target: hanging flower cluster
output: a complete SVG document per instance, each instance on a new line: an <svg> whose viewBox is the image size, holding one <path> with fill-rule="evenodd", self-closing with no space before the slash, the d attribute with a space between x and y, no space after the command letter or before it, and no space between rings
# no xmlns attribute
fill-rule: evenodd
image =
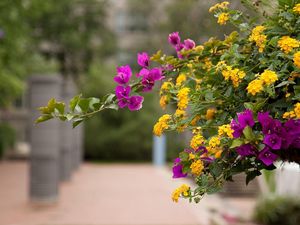
<svg viewBox="0 0 300 225"><path fill-rule="evenodd" d="M158 136L162 135L165 131L191 132L191 139L188 147L181 152L174 162L173 171L173 178L192 177L198 187L193 190L188 185L183 185L175 190L172 195L173 201L177 202L181 196L197 203L206 194L211 194L221 190L224 182L234 179L234 175L241 173L246 173L246 184L261 174L261 170L271 170L277 168L273 165L276 160L291 161L300 164L300 17L300 3L296 4L291 1L279 1L277 10L271 15L266 16L262 23L256 24L240 11L229 9L229 2L224 1L213 6L208 10L217 18L220 25L231 23L240 30L227 35L223 41L213 38L199 45L189 38L182 41L179 32L173 32L168 37L168 41L174 50L174 55L166 55L159 51L150 58L146 52L138 53L137 62L141 68L137 75L136 81L130 82L132 75L131 69L128 65L117 67L117 74L114 79L117 84L114 95L108 95L103 101L95 98L84 99L78 96L71 100L71 112L65 113L60 102L50 101L48 106L41 108L42 115L38 122L57 117L63 120L72 120L76 125L87 117L106 108L123 108L127 107L131 110L138 110L142 108L143 97L136 93L152 91L156 82L160 81L161 87L159 92L161 108L169 112L159 118L153 129L153 133ZM150 68L155 63L160 66ZM80 106L81 110L75 111Z"/></svg>

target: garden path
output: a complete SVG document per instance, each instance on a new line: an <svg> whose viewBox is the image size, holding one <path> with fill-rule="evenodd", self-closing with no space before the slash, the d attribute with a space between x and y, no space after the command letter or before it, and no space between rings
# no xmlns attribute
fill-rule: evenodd
<svg viewBox="0 0 300 225"><path fill-rule="evenodd" d="M240 199L236 199L232 201L226 200L222 200L218 195L210 196L197 205L182 201L177 204L173 203L170 198L171 191L183 182L189 183L189 181L178 180L174 181L171 177L171 171L167 168L158 168L148 164L93 164L87 163L83 164L79 170L74 173L71 181L62 183L60 190L60 198L58 202L52 205L46 206L41 206L30 204L28 200L28 164L24 162L1 162L0 165L0 225L121 225L188 225L199 224L203 225L208 224L213 215L209 209L214 208L220 208L226 210L231 215L245 214L252 205L252 200L245 201ZM213 218L221 217L216 214Z"/></svg>

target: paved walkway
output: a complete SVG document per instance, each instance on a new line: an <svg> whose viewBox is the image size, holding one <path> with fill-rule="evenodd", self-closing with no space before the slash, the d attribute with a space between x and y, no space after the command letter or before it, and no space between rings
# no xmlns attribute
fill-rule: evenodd
<svg viewBox="0 0 300 225"><path fill-rule="evenodd" d="M156 168L148 164L84 164L73 176L71 181L63 183L60 188L60 199L56 204L45 207L38 206L30 204L28 200L28 165L24 162L0 162L0 225L120 225L190 225L199 224L204 225L209 223L211 214L209 211L210 208L218 207L230 209L234 214L245 213L253 204L246 201L235 200L235 202L223 201L216 195L205 199L198 205L192 204L182 201L177 204L173 203L170 198L170 194L172 190L182 183L189 181L178 180L174 181L171 177L170 171L166 168Z"/></svg>

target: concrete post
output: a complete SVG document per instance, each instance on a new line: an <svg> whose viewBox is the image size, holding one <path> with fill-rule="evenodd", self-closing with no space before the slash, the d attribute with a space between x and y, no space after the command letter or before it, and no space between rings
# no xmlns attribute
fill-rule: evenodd
<svg viewBox="0 0 300 225"><path fill-rule="evenodd" d="M65 181L70 180L72 172L72 165L73 155L77 153L73 149L74 136L74 132L72 128L72 124L69 122L65 122L60 124L60 130L61 134L60 139L61 146L60 153L60 179L61 181ZM74 97L75 93L75 89L74 84L71 78L68 77L63 80L62 87L62 100L66 103L68 103L72 97ZM67 110L68 106L66 106Z"/></svg>
<svg viewBox="0 0 300 225"><path fill-rule="evenodd" d="M163 135L159 137L155 136L153 136L153 151L152 149L153 155L153 164L156 166L164 166L166 163L166 137L167 136Z"/></svg>
<svg viewBox="0 0 300 225"><path fill-rule="evenodd" d="M31 154L30 159L30 199L35 202L44 203L50 203L56 201L58 197L59 173L60 138L60 122L57 120L52 120L39 124L35 125L34 122L39 115L37 108L46 105L49 99L52 98L60 99L61 89L61 77L57 75L45 76L46 75L32 76L29 81L29 94L30 116L31 117L30 124L31 124L30 129Z"/></svg>

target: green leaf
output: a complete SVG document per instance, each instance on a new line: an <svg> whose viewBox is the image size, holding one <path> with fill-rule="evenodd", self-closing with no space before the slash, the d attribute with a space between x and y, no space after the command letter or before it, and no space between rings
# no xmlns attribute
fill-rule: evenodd
<svg viewBox="0 0 300 225"><path fill-rule="evenodd" d="M107 106L104 107L108 109L118 110L119 108L117 104L113 103Z"/></svg>
<svg viewBox="0 0 300 225"><path fill-rule="evenodd" d="M40 116L35 122L36 123L40 123L51 119L54 117L51 115L42 115L44 116Z"/></svg>
<svg viewBox="0 0 300 225"><path fill-rule="evenodd" d="M284 81L275 86L275 88L281 87L284 86L291 84L295 84L295 82L293 81Z"/></svg>
<svg viewBox="0 0 300 225"><path fill-rule="evenodd" d="M238 147L244 144L244 140L240 139L234 139L232 142L231 146L230 147L231 149L234 148Z"/></svg>
<svg viewBox="0 0 300 225"><path fill-rule="evenodd" d="M55 106L55 107L58 111L60 114L64 114L65 108L65 104L62 102L57 102Z"/></svg>
<svg viewBox="0 0 300 225"><path fill-rule="evenodd" d="M84 99L80 99L78 103L78 105L81 109L83 112L87 112L89 110L90 100L91 99L82 98Z"/></svg>
<svg viewBox="0 0 300 225"><path fill-rule="evenodd" d="M254 106L253 103L249 102L245 102L244 105L246 109L249 109L253 111L254 110Z"/></svg>
<svg viewBox="0 0 300 225"><path fill-rule="evenodd" d="M78 95L73 97L70 101L69 106L71 111L74 112L75 109L82 95L80 94Z"/></svg>
<svg viewBox="0 0 300 225"><path fill-rule="evenodd" d="M72 124L73 129L74 128L78 126L82 121L83 123L83 119L81 118L74 120Z"/></svg>
<svg viewBox="0 0 300 225"><path fill-rule="evenodd" d="M215 178L219 177L222 173L223 170L222 165L218 164L220 163L215 162L213 163L211 163L209 167L211 173L214 177Z"/></svg>
<svg viewBox="0 0 300 225"><path fill-rule="evenodd" d="M189 154L186 152L181 152L180 151L179 156L182 162L183 161L187 161L189 157Z"/></svg>
<svg viewBox="0 0 300 225"><path fill-rule="evenodd" d="M243 131L243 133L245 137L248 141L253 141L255 138L255 136L253 132L251 127L247 126L246 126Z"/></svg>
<svg viewBox="0 0 300 225"><path fill-rule="evenodd" d="M104 101L104 104L108 104L112 102L112 101L115 96L115 94L111 94L113 93L109 94L105 97L103 101Z"/></svg>

